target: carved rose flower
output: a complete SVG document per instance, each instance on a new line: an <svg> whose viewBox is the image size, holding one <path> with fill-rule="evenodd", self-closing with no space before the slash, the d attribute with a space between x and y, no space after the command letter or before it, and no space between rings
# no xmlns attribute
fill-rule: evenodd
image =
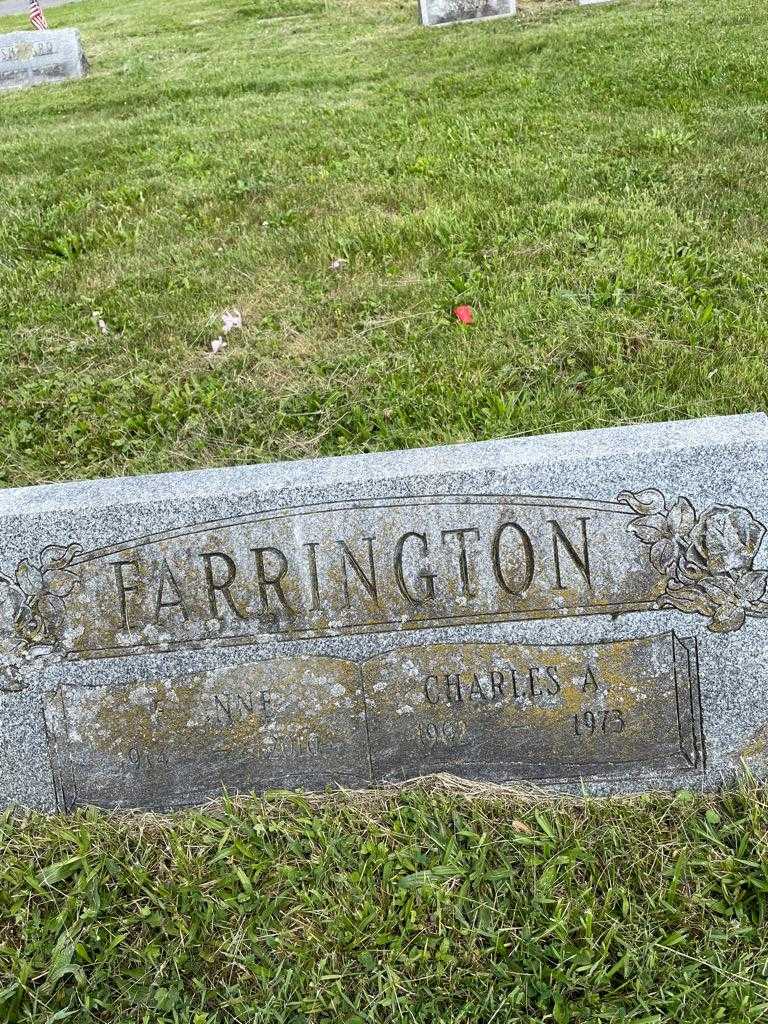
<svg viewBox="0 0 768 1024"><path fill-rule="evenodd" d="M633 521L629 529L642 541L650 546L649 559L656 570L662 574L671 574L679 557L689 542L689 536L696 522L695 510L686 497L679 497L669 509L641 516Z"/></svg>
<svg viewBox="0 0 768 1024"><path fill-rule="evenodd" d="M740 629L748 616L768 618L768 570L754 570L754 562L767 530L746 509L728 505L714 505L699 516L690 501L684 497L678 497L671 503L656 489L649 488L638 492L623 491L618 498L639 514L629 522L628 529L649 548L649 560L658 573L666 578L666 589L660 603L664 606L708 616L710 631L724 633Z"/></svg>
<svg viewBox="0 0 768 1024"><path fill-rule="evenodd" d="M72 559L83 550L79 544L65 545L50 545L43 549L37 562L25 558L18 564L14 580L4 579L11 589L11 596L15 603L15 619L17 632L29 643L37 643L48 637L55 636L63 620L64 614L64 599L80 581L79 572L71 567Z"/></svg>
<svg viewBox="0 0 768 1024"><path fill-rule="evenodd" d="M64 600L80 582L80 571L72 566L73 561L83 550L79 544L50 545L42 550L37 560L27 558L20 561L13 576L0 572L0 585L5 586L5 606L11 618L3 617L7 625L0 629L0 692L17 692L25 687L21 669L25 662L50 653L60 640L60 628L63 622L65 609Z"/></svg>
<svg viewBox="0 0 768 1024"><path fill-rule="evenodd" d="M753 562L766 531L765 527L754 519L746 509L723 505L714 505L702 514L690 534L690 542L685 553L685 572L694 577L704 572L709 575L725 574L739 574L752 569Z"/></svg>

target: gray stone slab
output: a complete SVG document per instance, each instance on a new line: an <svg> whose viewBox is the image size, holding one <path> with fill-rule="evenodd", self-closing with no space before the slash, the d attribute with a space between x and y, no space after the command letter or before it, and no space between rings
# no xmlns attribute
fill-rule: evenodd
<svg viewBox="0 0 768 1024"><path fill-rule="evenodd" d="M66 810L81 806L168 808L196 804L223 793L287 787L369 786L441 771L488 782L531 782L565 792L614 793L685 787L715 788L744 768L768 775L768 542L768 418L755 414L363 456L0 490L0 804Z"/></svg>
<svg viewBox="0 0 768 1024"><path fill-rule="evenodd" d="M482 20L516 15L516 0L420 0L420 11L422 23L426 26L431 27L446 25L459 22Z"/></svg>
<svg viewBox="0 0 768 1024"><path fill-rule="evenodd" d="M88 72L88 63L83 51L79 31L71 28L36 31L19 31L0 35L0 90L14 90L40 84L53 83L82 78Z"/></svg>

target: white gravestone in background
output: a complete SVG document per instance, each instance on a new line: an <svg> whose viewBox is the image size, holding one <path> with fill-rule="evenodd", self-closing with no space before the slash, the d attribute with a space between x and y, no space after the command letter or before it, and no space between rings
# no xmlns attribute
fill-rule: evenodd
<svg viewBox="0 0 768 1024"><path fill-rule="evenodd" d="M426 26L438 26L457 22L488 19L516 15L516 0L420 0L421 21Z"/></svg>
<svg viewBox="0 0 768 1024"><path fill-rule="evenodd" d="M0 35L0 90L20 89L38 84L59 82L83 77L88 72L88 63L83 51L79 32L75 29L65 29L34 31L21 31Z"/></svg>

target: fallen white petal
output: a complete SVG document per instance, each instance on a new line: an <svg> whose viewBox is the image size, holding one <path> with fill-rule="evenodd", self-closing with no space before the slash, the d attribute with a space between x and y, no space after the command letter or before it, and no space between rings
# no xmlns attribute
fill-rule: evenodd
<svg viewBox="0 0 768 1024"><path fill-rule="evenodd" d="M240 329L242 326L242 317L239 311L235 309L231 311L227 310L222 314L223 328L223 333L227 334L233 329Z"/></svg>

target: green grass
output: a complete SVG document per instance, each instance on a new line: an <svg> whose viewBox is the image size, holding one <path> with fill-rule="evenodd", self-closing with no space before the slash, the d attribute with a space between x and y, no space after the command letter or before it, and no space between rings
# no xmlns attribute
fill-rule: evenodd
<svg viewBox="0 0 768 1024"><path fill-rule="evenodd" d="M187 814L176 819L80 814L70 820L33 817L22 827L0 819L3 853L0 865L0 1017L11 1021L76 1022L359 1024L399 1022L585 1024L593 1022L758 1024L768 1017L768 804L765 792L742 790L708 802L685 793L673 801L657 798L569 807L415 794L351 804L337 798L313 808L297 797L248 802L219 814Z"/></svg>
<svg viewBox="0 0 768 1024"><path fill-rule="evenodd" d="M79 25L94 69L88 81L0 97L0 482L7 484L359 451L762 408L768 379L767 5L745 0L642 0L586 11L564 3L526 4L519 19L424 32L415 22L415 2L323 0L86 0L48 12L52 26ZM377 1022L752 1024L768 1017L768 804L764 792L743 790L710 800L689 797L555 807L421 794L311 806L281 796L206 815L3 819L0 823L0 1021L346 1024ZM216 358L207 353L223 308L245 312L245 327ZM458 302L474 306L477 324L462 329L449 314ZM112 334L100 335L92 312L100 311Z"/></svg>
<svg viewBox="0 0 768 1024"><path fill-rule="evenodd" d="M131 0L87 1L49 11L51 25L79 25L94 73L82 83L2 96L0 166L0 481L6 484L362 451L762 408L767 390L768 87L768 6L749 0L638 0L584 11L568 3L526 4L522 18L427 31L416 24L415 0ZM244 311L247 326L217 359L206 354L224 307ZM462 301L475 307L478 323L468 330L451 321L450 309ZM101 311L113 334L105 339L94 326L92 311ZM328 269L334 257L349 260L345 271ZM1 28L23 25L23 18L4 18Z"/></svg>

